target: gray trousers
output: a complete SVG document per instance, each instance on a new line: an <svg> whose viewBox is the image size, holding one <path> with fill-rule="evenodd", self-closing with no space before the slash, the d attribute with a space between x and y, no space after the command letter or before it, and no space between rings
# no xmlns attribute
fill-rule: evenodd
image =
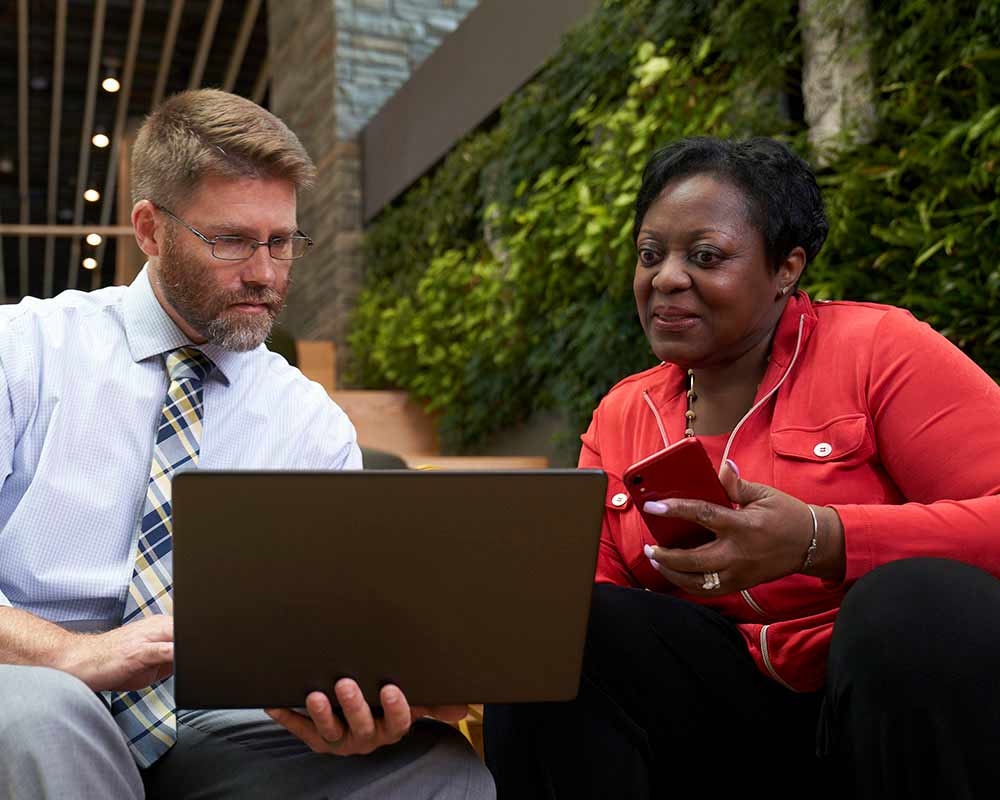
<svg viewBox="0 0 1000 800"><path fill-rule="evenodd" d="M178 743L150 769L140 772L131 757L122 734L102 700L72 675L48 668L0 665L0 798L32 800L54 798L130 800L144 798L336 798L346 800L383 799L488 800L496 796L492 778L465 739L454 727L431 720L419 721L402 741L367 756L340 757L315 753L258 710L178 711Z"/></svg>

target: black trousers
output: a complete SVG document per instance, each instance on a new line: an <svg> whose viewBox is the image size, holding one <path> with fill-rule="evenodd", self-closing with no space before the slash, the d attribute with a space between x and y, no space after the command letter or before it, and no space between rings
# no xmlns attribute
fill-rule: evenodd
<svg viewBox="0 0 1000 800"><path fill-rule="evenodd" d="M605 585L595 586L579 696L569 703L491 705L486 708L484 735L487 764L495 776L499 799L673 798L692 791L699 797L722 797L759 790L771 798L995 798L1000 796L1000 581L980 569L944 559L907 559L872 570L848 592L835 624L825 691L812 694L793 693L759 673L733 623L709 609L661 594Z"/></svg>

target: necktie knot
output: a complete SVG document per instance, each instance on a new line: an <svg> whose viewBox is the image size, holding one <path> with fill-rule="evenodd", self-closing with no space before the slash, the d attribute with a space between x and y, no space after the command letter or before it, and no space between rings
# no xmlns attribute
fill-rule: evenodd
<svg viewBox="0 0 1000 800"><path fill-rule="evenodd" d="M211 359L200 350L189 347L184 347L169 352L166 356L166 366L171 382L193 379L202 383L215 367Z"/></svg>

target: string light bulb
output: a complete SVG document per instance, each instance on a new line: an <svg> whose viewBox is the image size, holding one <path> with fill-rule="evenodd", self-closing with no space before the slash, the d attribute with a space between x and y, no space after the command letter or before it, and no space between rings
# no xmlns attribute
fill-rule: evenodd
<svg viewBox="0 0 1000 800"><path fill-rule="evenodd" d="M91 233L86 236L86 240L87 244L94 246L100 245L102 241L102 237L96 233Z"/></svg>
<svg viewBox="0 0 1000 800"><path fill-rule="evenodd" d="M97 148L104 148L108 146L110 142L110 140L108 136L102 132L98 132L93 135L92 142Z"/></svg>
<svg viewBox="0 0 1000 800"><path fill-rule="evenodd" d="M84 198L89 202L97 202L100 198L100 193L97 189L89 188L84 193Z"/></svg>
<svg viewBox="0 0 1000 800"><path fill-rule="evenodd" d="M86 270L94 270L97 266L97 262L95 258L91 257L83 258L82 265Z"/></svg>
<svg viewBox="0 0 1000 800"><path fill-rule="evenodd" d="M120 82L112 75L110 75L102 80L101 86L104 90L110 93L114 93L120 91Z"/></svg>

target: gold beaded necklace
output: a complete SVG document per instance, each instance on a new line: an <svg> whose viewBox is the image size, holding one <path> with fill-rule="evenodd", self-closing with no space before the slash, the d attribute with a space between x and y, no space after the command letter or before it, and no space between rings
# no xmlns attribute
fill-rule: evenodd
<svg viewBox="0 0 1000 800"><path fill-rule="evenodd" d="M694 373L692 368L687 371L689 382L687 393L687 401L685 437L694 437L695 433L693 429L694 420L696 416L693 407L693 403L697 400L697 396L694 386Z"/></svg>
<svg viewBox="0 0 1000 800"><path fill-rule="evenodd" d="M693 369L688 369L687 373L688 377L687 402L687 409L685 413L686 420L685 437L694 437L695 433L693 426L696 415L693 409L693 404L698 398L694 384L694 374ZM760 387L760 383L756 383L754 390L755 397Z"/></svg>

